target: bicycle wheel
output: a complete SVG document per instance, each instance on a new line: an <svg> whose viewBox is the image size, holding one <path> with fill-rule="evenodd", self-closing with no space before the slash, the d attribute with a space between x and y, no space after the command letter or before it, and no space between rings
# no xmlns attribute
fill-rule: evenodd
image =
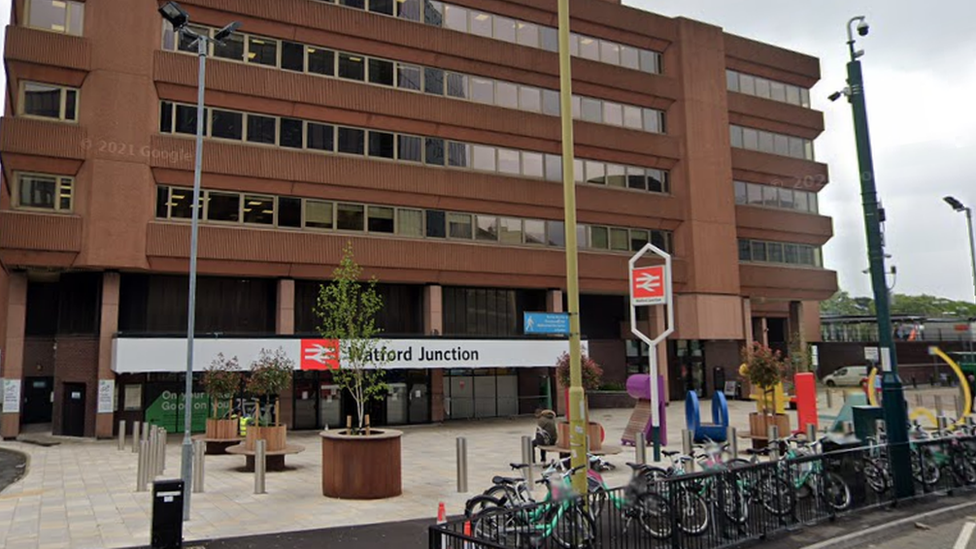
<svg viewBox="0 0 976 549"><path fill-rule="evenodd" d="M468 500L465 505L465 516L469 519L473 519L480 515L487 510L499 508L502 509L507 509L505 502L496 498L484 495L479 495Z"/></svg>
<svg viewBox="0 0 976 549"><path fill-rule="evenodd" d="M965 455L955 455L952 464L952 469L959 483L966 485L976 484L976 467L969 461Z"/></svg>
<svg viewBox="0 0 976 549"><path fill-rule="evenodd" d="M515 506L519 504L517 495L514 489L511 487L499 484L496 484L484 491L482 495L493 498L500 501L504 506Z"/></svg>
<svg viewBox="0 0 976 549"><path fill-rule="evenodd" d="M485 540L509 547L521 547L522 538L520 520L515 516L519 513L503 507L493 507L484 510L472 519L472 536L481 540Z"/></svg>
<svg viewBox="0 0 976 549"><path fill-rule="evenodd" d="M602 485L589 478L590 482L588 487L589 491L589 510L595 521L598 520L603 510L608 505L608 498L607 489Z"/></svg>
<svg viewBox="0 0 976 549"><path fill-rule="evenodd" d="M574 504L566 510L553 526L552 537L558 546L565 549L587 549L591 547L595 537L595 525L592 517L578 504Z"/></svg>
<svg viewBox="0 0 976 549"><path fill-rule="evenodd" d="M863 461L864 474L868 485L876 494L881 494L887 491L889 487L887 471L874 459L868 458Z"/></svg>
<svg viewBox="0 0 976 549"><path fill-rule="evenodd" d="M940 479L941 475L939 467L932 459L918 451L912 452L912 472L915 480L925 485L931 486L937 484Z"/></svg>
<svg viewBox="0 0 976 549"><path fill-rule="evenodd" d="M708 504L700 495L687 489L681 488L677 488L676 501L677 505L675 510L678 526L681 531L689 535L701 535L708 529L710 522L710 514Z"/></svg>
<svg viewBox="0 0 976 549"><path fill-rule="evenodd" d="M717 499L721 496L722 507L724 515L732 522L738 524L743 524L748 520L749 512L749 507L745 492L738 487L735 483L727 481L722 481L720 488L711 490L711 499Z"/></svg>
<svg viewBox="0 0 976 549"><path fill-rule="evenodd" d="M846 482L838 475L832 472L825 472L823 479L823 495L828 506L835 511L845 511L851 506L851 496L850 489Z"/></svg>
<svg viewBox="0 0 976 549"><path fill-rule="evenodd" d="M672 518L670 506L665 498L655 493L645 493L639 497L633 505L639 522L643 530L653 538L661 540L670 538L672 533Z"/></svg>
<svg viewBox="0 0 976 549"><path fill-rule="evenodd" d="M786 516L792 513L796 504L796 494L794 489L789 483L775 475L765 475L759 481L757 488L759 498L764 508L771 513L779 517Z"/></svg>

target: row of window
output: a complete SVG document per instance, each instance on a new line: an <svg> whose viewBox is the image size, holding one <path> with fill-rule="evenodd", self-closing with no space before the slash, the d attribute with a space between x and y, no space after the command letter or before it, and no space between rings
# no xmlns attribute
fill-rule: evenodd
<svg viewBox="0 0 976 549"><path fill-rule="evenodd" d="M738 126L731 124L730 129L731 146L734 147L808 160L814 160L813 142L807 139Z"/></svg>
<svg viewBox="0 0 976 549"><path fill-rule="evenodd" d="M818 197L816 193L767 185L735 181L734 184L736 204L768 207L818 214Z"/></svg>
<svg viewBox="0 0 976 549"><path fill-rule="evenodd" d="M435 0L317 0L418 22L426 24L554 52L558 52L558 38L557 29L482 11L449 4ZM571 36L571 55L645 72L658 74L662 73L660 53L617 43L607 40L573 34Z"/></svg>
<svg viewBox="0 0 976 549"><path fill-rule="evenodd" d="M454 98L554 116L560 116L559 91L512 83L499 80L346 52L332 50L315 46L235 32L221 44L210 44L210 54L218 58L279 68L285 70L352 80L428 94ZM664 134L664 111L573 95L573 116L587 121ZM190 35L181 34L177 41L171 24L164 22L163 49L196 54ZM191 24L193 31L212 37L216 29Z"/></svg>
<svg viewBox="0 0 976 549"><path fill-rule="evenodd" d="M78 111L78 102L79 90L74 88L24 81L21 85L21 95L19 105L19 115L71 122L77 121Z"/></svg>
<svg viewBox="0 0 976 549"><path fill-rule="evenodd" d="M773 100L809 108L810 104L809 89L742 73L731 70L726 70L727 80L727 90Z"/></svg>
<svg viewBox="0 0 976 549"><path fill-rule="evenodd" d="M822 267L821 248L809 245L744 239L738 239L739 261L817 267Z"/></svg>
<svg viewBox="0 0 976 549"><path fill-rule="evenodd" d="M213 108L205 110L205 136L289 148L348 154L442 167L447 167L558 181L562 180L562 156L550 154L375 130ZM576 181L660 193L670 193L670 183L667 171L576 158ZM160 132L196 135L196 106L163 101L161 105Z"/></svg>
<svg viewBox="0 0 976 549"><path fill-rule="evenodd" d="M40 210L56 212L71 212L73 207L73 187L74 181L72 177L32 173L23 173L17 172L14 177L16 182L13 186L13 203L16 207L21 209Z"/></svg>
<svg viewBox="0 0 976 549"><path fill-rule="evenodd" d="M357 203L347 203L303 198L207 190L203 190L201 197L202 208L201 221L313 230L362 232L410 237L442 238L483 242L495 242L508 245L565 246L563 221L528 219L427 209L420 209ZM672 234L667 231L588 225L579 225L577 235L580 248L616 251L637 251L649 242L668 251L672 250ZM190 219L192 215L192 189L164 186L157 186L156 217L162 219Z"/></svg>
<svg viewBox="0 0 976 549"><path fill-rule="evenodd" d="M28 0L26 26L37 29L54 32L79 36L83 36L84 18L84 3L70 0Z"/></svg>

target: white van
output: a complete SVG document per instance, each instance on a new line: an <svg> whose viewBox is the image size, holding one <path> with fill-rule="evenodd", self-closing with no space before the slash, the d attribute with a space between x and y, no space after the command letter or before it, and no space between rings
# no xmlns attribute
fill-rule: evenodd
<svg viewBox="0 0 976 549"><path fill-rule="evenodd" d="M856 386L860 385L861 380L866 378L869 372L867 366L849 366L838 369L831 374L824 377L822 381L827 387L842 386Z"/></svg>

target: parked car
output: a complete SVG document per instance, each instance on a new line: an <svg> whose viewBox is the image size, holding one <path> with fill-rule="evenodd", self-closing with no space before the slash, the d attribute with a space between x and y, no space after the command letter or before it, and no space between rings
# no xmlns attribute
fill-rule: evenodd
<svg viewBox="0 0 976 549"><path fill-rule="evenodd" d="M826 376L822 380L825 385L829 387L842 386L857 386L867 377L869 372L867 366L850 366L841 368Z"/></svg>

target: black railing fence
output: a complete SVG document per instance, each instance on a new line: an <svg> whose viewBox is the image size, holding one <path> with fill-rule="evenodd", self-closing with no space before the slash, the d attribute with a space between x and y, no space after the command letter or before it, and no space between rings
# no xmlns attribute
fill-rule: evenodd
<svg viewBox="0 0 976 549"><path fill-rule="evenodd" d="M732 547L803 525L811 525L846 514L893 504L894 495L885 446L860 446L733 467L633 483L626 487L588 493L586 497L568 497L516 507L486 505L469 517L453 520L429 528L429 549L568 549L718 549ZM976 437L947 436L942 438L911 442L916 496L950 493L976 484Z"/></svg>

